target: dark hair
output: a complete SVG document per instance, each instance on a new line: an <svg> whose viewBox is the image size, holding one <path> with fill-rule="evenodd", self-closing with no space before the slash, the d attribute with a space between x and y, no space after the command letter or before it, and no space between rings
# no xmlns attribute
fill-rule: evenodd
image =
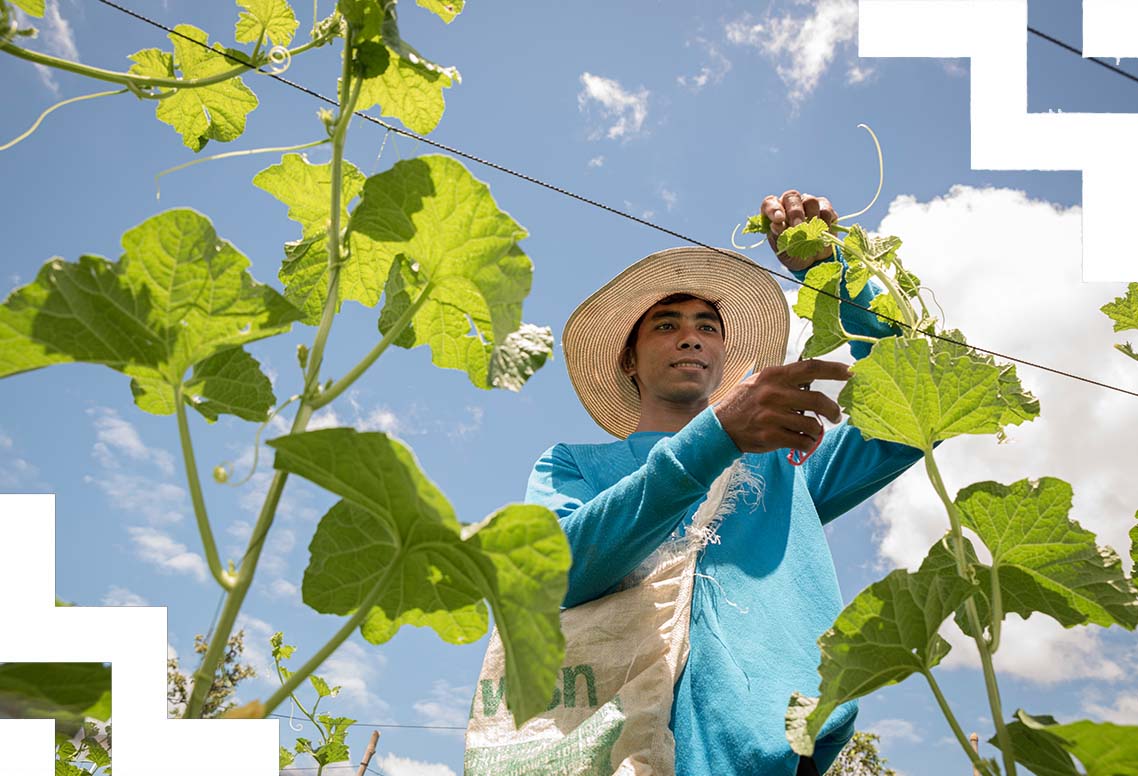
<svg viewBox="0 0 1138 776"><path fill-rule="evenodd" d="M620 355L619 363L622 368L629 364L629 359L633 353L638 336L639 329L649 311L654 307L661 304L675 304L695 300L703 301L713 309L719 324L721 336L725 336L725 329L718 303L687 293L680 292L671 294L658 300L643 312L632 327ZM639 396L639 387L634 376L629 377Z"/></svg>

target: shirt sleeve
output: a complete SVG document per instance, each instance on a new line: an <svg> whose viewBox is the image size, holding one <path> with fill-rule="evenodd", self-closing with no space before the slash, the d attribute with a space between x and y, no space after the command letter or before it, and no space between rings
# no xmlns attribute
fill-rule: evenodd
<svg viewBox="0 0 1138 776"><path fill-rule="evenodd" d="M712 408L707 408L680 431L653 446L644 465L606 489L597 492L589 482L569 447L560 443L546 452L536 463L528 483L526 501L546 506L555 512L567 536L572 555L568 589L562 605L569 607L600 597L643 561L675 530L693 504L705 496L717 476L742 455L720 424Z"/></svg>

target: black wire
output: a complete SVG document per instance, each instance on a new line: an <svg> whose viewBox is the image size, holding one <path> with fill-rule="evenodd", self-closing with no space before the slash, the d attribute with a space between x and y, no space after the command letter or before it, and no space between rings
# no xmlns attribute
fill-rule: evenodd
<svg viewBox="0 0 1138 776"><path fill-rule="evenodd" d="M1066 50L1108 69L1133 81L1138 82L1138 77L1124 70L1119 67L1101 59L1092 57L1084 57L1081 50L1030 26L1027 27L1029 32Z"/></svg>
<svg viewBox="0 0 1138 776"><path fill-rule="evenodd" d="M731 253L691 237L536 178L390 124L378 118L356 111L352 114L382 127L391 132L413 138L439 149L606 211L681 240L732 258ZM1072 373L970 344L964 344L970 350L1031 367L1138 398L1138 392L1126 389ZM793 277L755 263L757 267L773 276L804 287L848 305L872 314L904 328L913 328L904 322L871 310L867 307L820 288L816 288ZM210 51L242 65L248 63L226 52L217 50L204 43L121 6L111 0L97 0L102 4L112 7L155 27L188 40ZM336 101L272 72L257 68L257 71L334 106L339 105ZM938 334L930 334L933 338L957 345L961 343Z"/></svg>

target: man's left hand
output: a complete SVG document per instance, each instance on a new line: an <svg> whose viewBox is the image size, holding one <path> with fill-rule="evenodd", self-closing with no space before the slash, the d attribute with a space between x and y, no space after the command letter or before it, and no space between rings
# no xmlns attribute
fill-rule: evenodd
<svg viewBox="0 0 1138 776"><path fill-rule="evenodd" d="M829 225L835 224L838 217L829 200L824 197L816 197L793 189L785 192L781 197L767 196L762 203L761 212L771 221L771 229L767 241L785 267L795 271L806 269L818 262L827 259L833 255L833 248L828 245L823 252L805 259L796 259L777 251L777 238L788 228L796 226L813 217L820 217Z"/></svg>

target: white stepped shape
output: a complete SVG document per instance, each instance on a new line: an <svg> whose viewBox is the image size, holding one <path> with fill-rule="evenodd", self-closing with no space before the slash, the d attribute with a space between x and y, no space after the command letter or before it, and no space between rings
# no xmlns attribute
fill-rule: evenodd
<svg viewBox="0 0 1138 776"><path fill-rule="evenodd" d="M966 57L971 59L971 162L973 169L1012 170L1082 170L1083 235L1082 280L1089 282L1128 281L1138 277L1138 260L1120 239L1119 205L1131 200L1130 191L1138 175L1138 114L1027 113L1027 50L1028 0L859 0L859 54L863 57ZM1133 0L1083 0L1085 56L1138 57L1138 3ZM1019 258L1029 270L1040 269L1026 264L1038 260L1029 252Z"/></svg>
<svg viewBox="0 0 1138 776"><path fill-rule="evenodd" d="M53 495L0 495L0 604L6 612L0 633L0 662L108 662L112 664L113 766L116 776L199 776L205 772L222 776L275 776L278 772L278 722L274 720L167 720L166 713L167 620L165 607L55 607L55 500ZM51 776L53 772L53 721L0 720L0 751L5 752L4 776Z"/></svg>

